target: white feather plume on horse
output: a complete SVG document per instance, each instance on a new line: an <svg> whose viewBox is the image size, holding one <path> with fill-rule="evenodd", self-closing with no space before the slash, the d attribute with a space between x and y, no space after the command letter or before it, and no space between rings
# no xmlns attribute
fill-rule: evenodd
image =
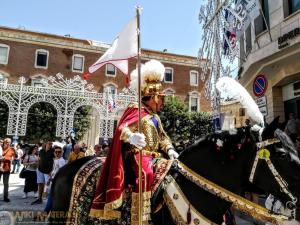
<svg viewBox="0 0 300 225"><path fill-rule="evenodd" d="M216 86L219 91L227 94L231 97L238 100L242 105L243 107L247 109L247 113L248 113L251 119L262 126L264 126L264 121L263 116L254 100L253 99L244 87L240 84L234 79L229 77L220 77L216 84Z"/></svg>

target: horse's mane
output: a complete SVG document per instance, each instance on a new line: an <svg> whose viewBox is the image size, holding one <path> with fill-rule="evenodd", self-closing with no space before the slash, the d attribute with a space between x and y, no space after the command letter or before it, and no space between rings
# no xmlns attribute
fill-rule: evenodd
<svg viewBox="0 0 300 225"><path fill-rule="evenodd" d="M298 153L294 144L290 138L289 138L287 134L279 129L276 129L275 131L275 135L281 142L283 146L284 147L279 150L284 152L282 153L289 154L290 156L291 161L293 161L297 164L300 165L300 161Z"/></svg>
<svg viewBox="0 0 300 225"><path fill-rule="evenodd" d="M235 149L230 148L226 148L226 147L235 145L236 149L240 148L242 146L238 146L238 144L242 144L243 139L244 139L246 134L244 129L242 128L238 128L236 129L219 131L211 133L205 136L198 139L193 143L184 149L180 155L182 156L189 152L198 150L206 144L211 144L209 145L214 146L216 151L220 151L222 153L227 153L230 151L231 155L233 155Z"/></svg>
<svg viewBox="0 0 300 225"><path fill-rule="evenodd" d="M216 151L221 149L220 153L227 154L230 150L230 155L233 156L235 155L236 151L232 151L235 149L228 147L234 144L242 144L243 139L248 135L252 142L257 142L259 130L251 129L251 134L246 132L244 128L238 128L236 129L229 130L223 131L219 131L211 133L205 136L198 139L193 143L184 149L180 155L182 156L189 152L198 150L206 144L210 143L215 145ZM278 118L275 118L274 122L271 123L268 127L264 129L263 134L263 139L274 138L274 129L275 131L275 135L281 142L283 147L277 150L281 151L281 152L290 156L288 159L300 166L300 159L297 151L294 144L290 139L284 132L279 129L275 128ZM233 147L236 148L236 146Z"/></svg>

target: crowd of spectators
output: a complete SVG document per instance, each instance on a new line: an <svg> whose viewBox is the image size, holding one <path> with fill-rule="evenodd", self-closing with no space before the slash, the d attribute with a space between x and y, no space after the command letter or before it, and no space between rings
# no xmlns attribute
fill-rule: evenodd
<svg viewBox="0 0 300 225"><path fill-rule="evenodd" d="M79 144L75 144L75 141L70 138L66 139L66 144L49 141L45 143L41 143L32 145L26 144L20 144L12 145L12 140L9 138L0 139L0 182L2 179L4 188L3 193L3 200L6 202L10 202L9 195L9 178L12 173L21 173L25 174L24 179L24 187L23 189L24 195L19 197L26 198L31 191L36 198L37 199L30 204L39 204L43 203L43 199L47 198L47 202L45 210L48 212L52 202L51 189L52 182L59 169L65 165L86 156L105 157L107 153L108 143L104 141L103 145L97 144L94 147L90 146L88 147L85 143ZM25 172L21 172L21 168L25 168Z"/></svg>

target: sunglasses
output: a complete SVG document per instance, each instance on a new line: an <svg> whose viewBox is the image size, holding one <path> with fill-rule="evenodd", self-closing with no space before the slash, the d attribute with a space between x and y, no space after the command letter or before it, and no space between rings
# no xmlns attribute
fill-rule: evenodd
<svg viewBox="0 0 300 225"><path fill-rule="evenodd" d="M58 154L59 153L63 153L60 151L56 151L54 152Z"/></svg>

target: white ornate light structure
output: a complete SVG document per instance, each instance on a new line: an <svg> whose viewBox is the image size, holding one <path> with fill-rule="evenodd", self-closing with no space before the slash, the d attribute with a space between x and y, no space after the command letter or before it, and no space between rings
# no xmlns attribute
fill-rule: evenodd
<svg viewBox="0 0 300 225"><path fill-rule="evenodd" d="M113 136L113 128L116 115L119 110L125 109L130 102L137 100L137 94L130 90L124 89L121 93L114 95L110 95L107 93L98 93L94 90L94 86L81 79L78 75L70 79L65 79L63 75L59 73L55 76L51 76L46 79L42 80L43 86L38 87L26 85L26 81L25 77L20 77L17 84L8 84L0 81L0 100L3 100L8 105L9 111L7 130L7 135L13 135L15 139L26 134L27 116L31 106L38 102L46 102L52 104L56 110L57 116L56 137L66 138L73 127L74 115L77 109L82 106L91 106L96 109L100 117L99 132L100 130L100 137L108 138ZM109 107L112 101L114 102L114 107Z"/></svg>
<svg viewBox="0 0 300 225"><path fill-rule="evenodd" d="M220 97L215 85L217 79L221 76L229 76L232 70L233 61L238 55L239 51L239 47L234 39L229 38L226 34L227 29L229 25L226 19L226 14L225 12L226 8L234 4L234 0L209 0L201 6L199 16L199 21L203 29L202 41L198 56L200 63L202 59L206 59L204 66L202 63L203 73L202 80L205 80L205 76L206 74L205 93L205 98L213 100L213 106L214 116L219 117L219 111ZM223 48L226 44L228 48Z"/></svg>

